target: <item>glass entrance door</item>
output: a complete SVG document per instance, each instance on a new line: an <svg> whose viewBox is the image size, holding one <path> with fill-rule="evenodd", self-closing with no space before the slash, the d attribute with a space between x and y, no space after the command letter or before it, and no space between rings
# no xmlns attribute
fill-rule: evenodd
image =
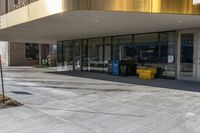
<svg viewBox="0 0 200 133"><path fill-rule="evenodd" d="M179 34L179 54L178 71L178 77L179 79L188 80L196 80L196 71L197 73L196 66L196 58L197 54L196 53L195 32L182 32L180 33Z"/></svg>
<svg viewBox="0 0 200 133"><path fill-rule="evenodd" d="M81 71L81 40L77 40L75 41L74 42L74 71Z"/></svg>

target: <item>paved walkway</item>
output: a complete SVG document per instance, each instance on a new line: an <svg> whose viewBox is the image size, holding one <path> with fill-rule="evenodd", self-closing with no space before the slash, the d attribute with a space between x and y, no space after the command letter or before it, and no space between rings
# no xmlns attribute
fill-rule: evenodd
<svg viewBox="0 0 200 133"><path fill-rule="evenodd" d="M24 106L0 110L0 132L3 133L73 133L200 133L200 83L170 80L157 79L152 81L145 81L132 77L125 78L109 76L105 74L89 73L74 73L70 72L60 73L49 73L45 70L41 69L35 69L27 67L13 67L11 68L6 68L4 72L6 91L7 95L12 97L24 104Z"/></svg>

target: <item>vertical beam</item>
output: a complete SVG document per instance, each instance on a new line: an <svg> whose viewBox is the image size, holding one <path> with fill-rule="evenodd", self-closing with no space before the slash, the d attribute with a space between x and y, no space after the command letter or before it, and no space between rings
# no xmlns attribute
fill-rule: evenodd
<svg viewBox="0 0 200 133"><path fill-rule="evenodd" d="M113 60L113 37L111 37L111 60Z"/></svg>
<svg viewBox="0 0 200 133"><path fill-rule="evenodd" d="M39 65L42 65L42 44L39 44Z"/></svg>
<svg viewBox="0 0 200 133"><path fill-rule="evenodd" d="M102 52L103 59L102 57L103 61L103 70L101 71L106 72L104 71L105 67L105 36L103 39L103 54Z"/></svg>
<svg viewBox="0 0 200 133"><path fill-rule="evenodd" d="M83 71L83 40L80 40L81 45L80 43L81 46L80 47L80 64L81 70L79 71Z"/></svg>
<svg viewBox="0 0 200 133"><path fill-rule="evenodd" d="M73 49L73 71L75 71L75 50L76 46L75 48L76 43L75 45L75 40L72 41Z"/></svg>
<svg viewBox="0 0 200 133"><path fill-rule="evenodd" d="M5 10L7 14L9 11L9 3L8 5L9 1L10 0L5 0Z"/></svg>
<svg viewBox="0 0 200 133"><path fill-rule="evenodd" d="M58 41L56 45L57 45L57 47L56 52L57 50L56 55L57 56L56 59L57 59L56 63L58 66L58 60L59 62L58 56L59 58L58 53Z"/></svg>
<svg viewBox="0 0 200 133"><path fill-rule="evenodd" d="M135 43L135 37L136 36L132 35L132 46L134 49L132 52L132 56L134 57L132 57L135 62L135 47L136 49L135 45L134 41Z"/></svg>
<svg viewBox="0 0 200 133"><path fill-rule="evenodd" d="M200 81L200 29L198 29L197 34L197 80Z"/></svg>
<svg viewBox="0 0 200 133"><path fill-rule="evenodd" d="M160 34L162 33L158 33L158 54L159 62L160 62L161 56L161 47L160 43L161 39ZM158 67L160 67L160 63L158 65ZM167 51L167 53L168 53L168 52Z"/></svg>
<svg viewBox="0 0 200 133"><path fill-rule="evenodd" d="M61 48L61 61L62 59L61 63L62 61L62 67L64 67L64 43L62 41Z"/></svg>

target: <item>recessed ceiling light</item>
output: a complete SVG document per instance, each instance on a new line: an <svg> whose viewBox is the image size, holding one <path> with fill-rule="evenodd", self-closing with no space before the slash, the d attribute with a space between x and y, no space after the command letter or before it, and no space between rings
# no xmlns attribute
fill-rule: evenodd
<svg viewBox="0 0 200 133"><path fill-rule="evenodd" d="M95 22L98 23L100 21L96 19Z"/></svg>
<svg viewBox="0 0 200 133"><path fill-rule="evenodd" d="M181 19L180 21L179 19L178 23L182 23Z"/></svg>

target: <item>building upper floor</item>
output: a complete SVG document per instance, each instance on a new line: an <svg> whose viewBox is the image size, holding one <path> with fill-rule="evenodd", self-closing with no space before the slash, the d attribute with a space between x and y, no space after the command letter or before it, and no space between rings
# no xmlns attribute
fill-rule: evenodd
<svg viewBox="0 0 200 133"><path fill-rule="evenodd" d="M2 15L10 12L20 8L36 1L39 1L37 0L1 0L0 3L0 15Z"/></svg>
<svg viewBox="0 0 200 133"><path fill-rule="evenodd" d="M165 13L176 14L183 14L200 15L200 4L199 6L200 0L0 0L0 29L5 28L17 24L23 23L56 14L57 13L62 13L68 11L87 10L114 11L131 12L154 13L162 13L167 14ZM14 23L12 25L7 21L11 21ZM8 23L6 27L5 25L5 21Z"/></svg>
<svg viewBox="0 0 200 133"><path fill-rule="evenodd" d="M62 3L63 8L64 6L68 6L68 8L71 6L76 6L76 9L79 8L85 7L90 8L101 9L102 7L110 9L121 10L130 11L128 10L139 11L150 11L155 12L159 10L170 10L171 13L177 13L175 12L182 13L190 13L197 9L196 8L195 6L200 4L200 0L57 0L57 3ZM40 0L38 0L0 0L0 15L2 15L25 6L29 4L33 3ZM41 0L39 1L46 1L45 4L51 3L55 0ZM56 6L56 5L57 4L53 5Z"/></svg>

